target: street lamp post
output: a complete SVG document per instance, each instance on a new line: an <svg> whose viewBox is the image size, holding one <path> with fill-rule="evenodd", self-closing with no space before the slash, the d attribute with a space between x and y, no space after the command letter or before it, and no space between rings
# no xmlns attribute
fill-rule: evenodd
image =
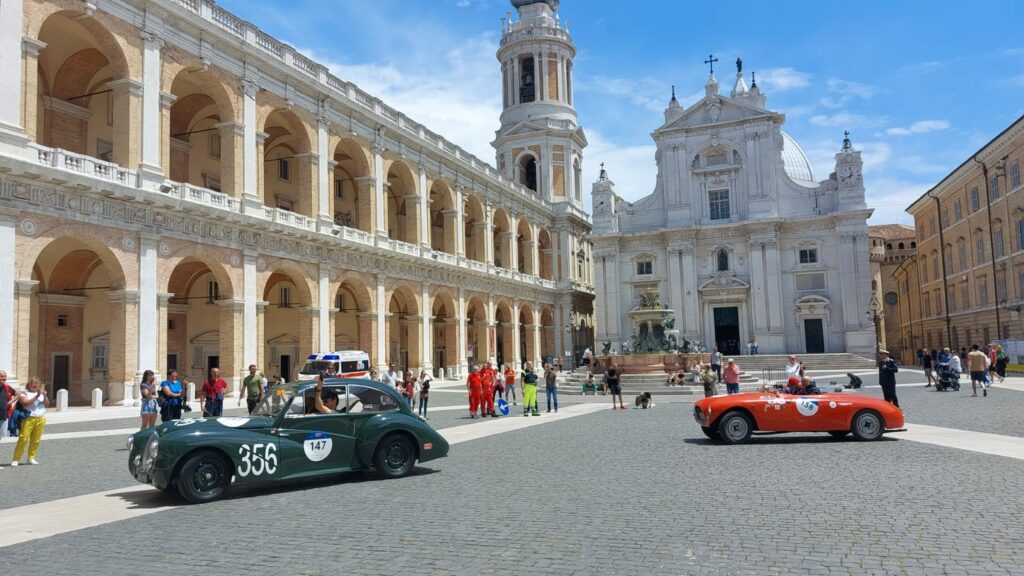
<svg viewBox="0 0 1024 576"><path fill-rule="evenodd" d="M864 313L869 322L873 322L875 335L875 355L876 363L881 348L880 343L881 336L880 327L880 319L884 317L884 312L877 296L873 296L869 305L869 310Z"/></svg>

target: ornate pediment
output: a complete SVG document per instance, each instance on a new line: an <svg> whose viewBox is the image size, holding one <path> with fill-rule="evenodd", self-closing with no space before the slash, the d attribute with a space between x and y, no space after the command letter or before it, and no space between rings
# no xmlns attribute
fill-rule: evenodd
<svg viewBox="0 0 1024 576"><path fill-rule="evenodd" d="M731 291L729 292L739 291L743 292L749 290L749 284L727 272L720 272L715 274L712 278L702 284L699 288L699 292L716 292Z"/></svg>
<svg viewBox="0 0 1024 576"><path fill-rule="evenodd" d="M680 130L705 126L709 124L726 123L766 118L780 115L721 95L712 95L704 98L689 108L678 118L658 129L657 132Z"/></svg>
<svg viewBox="0 0 1024 576"><path fill-rule="evenodd" d="M814 314L825 314L830 312L830 300L826 297L815 295L809 295L798 299L795 303L795 307L797 315L805 314L809 315Z"/></svg>

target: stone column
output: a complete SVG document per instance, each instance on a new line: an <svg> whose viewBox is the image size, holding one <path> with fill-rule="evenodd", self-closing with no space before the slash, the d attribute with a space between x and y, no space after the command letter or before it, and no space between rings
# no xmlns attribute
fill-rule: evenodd
<svg viewBox="0 0 1024 576"><path fill-rule="evenodd" d="M256 302L255 331L254 329L256 339L254 360L251 362L246 361L246 365L254 363L264 371L269 364L266 355L265 320L266 312L269 302L264 301Z"/></svg>
<svg viewBox="0 0 1024 576"><path fill-rule="evenodd" d="M373 232L376 236L387 237L388 233L385 217L386 201L385 191L386 177L383 171L384 159L382 155L383 151L380 146L375 146L373 157L373 166L374 174L373 178L374 188L374 219Z"/></svg>
<svg viewBox="0 0 1024 576"><path fill-rule="evenodd" d="M325 263L321 263L319 267L319 283L318 288L317 303L319 307L318 334L318 349L309 352L323 352L334 351L333 333L331 331L331 310L330 277L329 265Z"/></svg>
<svg viewBox="0 0 1024 576"><path fill-rule="evenodd" d="M492 365L496 365L497 347L496 337L497 333L497 329L494 299L493 294L488 294L486 306L486 321L487 359Z"/></svg>
<svg viewBox="0 0 1024 576"><path fill-rule="evenodd" d="M144 89L144 85L140 82L130 79L120 79L108 83L108 87L113 91L113 104L118 113L114 115L113 138L113 161L120 166L130 169L136 167L142 168L140 162L141 142L143 138L142 124ZM153 184L146 176L141 176L140 185ZM157 96L157 116L159 116L159 91ZM154 129L159 130L159 118Z"/></svg>
<svg viewBox="0 0 1024 576"><path fill-rule="evenodd" d="M535 357L533 361L535 370L540 371L543 366L542 340L541 309L539 303L534 303L533 318L533 330L534 352Z"/></svg>
<svg viewBox="0 0 1024 576"><path fill-rule="evenodd" d="M766 274L765 281L767 292L768 332L784 333L786 327L781 315L788 310L783 308L782 293L782 276L781 272L779 248L777 239L773 238L765 242L765 270Z"/></svg>
<svg viewBox="0 0 1024 576"><path fill-rule="evenodd" d="M532 259L532 269L529 273L534 276L540 277L541 273L541 258L539 246L539 235L540 227L534 224L529 224L532 232L532 239L529 245Z"/></svg>
<svg viewBox="0 0 1024 576"><path fill-rule="evenodd" d="M132 290L109 291L110 309L109 366L109 382L105 397L111 403L117 403L124 400L124 384L131 383L135 380L138 343L138 316L139 292Z"/></svg>
<svg viewBox="0 0 1024 576"><path fill-rule="evenodd" d="M420 363L422 367L429 374L433 374L433 332L431 329L432 311L430 305L430 285L424 281L422 286L421 315L422 320L421 331L421 342L422 350Z"/></svg>
<svg viewBox="0 0 1024 576"><path fill-rule="evenodd" d="M442 211L444 223L443 234L443 238L441 243L442 251L455 255L455 254L462 255L460 249L460 233L459 235L460 220L458 211L453 209L447 209Z"/></svg>
<svg viewBox="0 0 1024 576"><path fill-rule="evenodd" d="M160 146L160 165L164 173L171 177L171 149L174 144L172 144L170 130L171 108L177 97L172 94L162 91L160 99L160 142L169 144Z"/></svg>
<svg viewBox="0 0 1024 576"><path fill-rule="evenodd" d="M371 365L379 367L385 361L378 357L377 339L377 335L379 328L376 323L377 319L377 314L373 311L367 311L357 313L358 333L358 344L360 349L368 352L370 356Z"/></svg>
<svg viewBox="0 0 1024 576"><path fill-rule="evenodd" d="M460 376L468 373L467 344L468 346L466 312L466 302L465 289L459 286L457 307L458 351L457 358Z"/></svg>
<svg viewBox="0 0 1024 576"><path fill-rule="evenodd" d="M160 85L162 72L161 52L164 41L151 32L144 31L140 34L143 40L142 95L142 136L141 141L142 151L139 169L141 178L156 183L160 183L165 169L170 167L161 165L161 111L160 107L161 95Z"/></svg>
<svg viewBox="0 0 1024 576"><path fill-rule="evenodd" d="M693 311L692 315L685 323L685 330L682 335L690 338L703 340L703 331L699 303L699 287L697 281L697 269L693 246L684 246L682 250L682 262L681 267L683 278L682 290L683 294L683 311ZM685 313L683 318L688 318Z"/></svg>
<svg viewBox="0 0 1024 576"><path fill-rule="evenodd" d="M322 226L329 230L333 227L333 214L330 208L330 201L333 193L330 186L331 172L329 149L329 125L325 114L322 110L318 117L317 156L319 160L317 167L317 187L316 200L317 212L316 217ZM321 306L322 310L327 307ZM327 350L331 348L323 348Z"/></svg>
<svg viewBox="0 0 1024 576"><path fill-rule="evenodd" d="M749 257L750 269L750 298L753 318L752 335L759 335L767 332L768 318L765 271L765 256L763 243L751 240Z"/></svg>
<svg viewBox="0 0 1024 576"><path fill-rule="evenodd" d="M428 187L427 172L425 167L421 166L418 169L418 174L419 202L417 208L419 215L419 243L423 249L431 250L431 227L432 225L430 215L430 195Z"/></svg>
<svg viewBox="0 0 1024 576"><path fill-rule="evenodd" d="M485 261L488 265L493 266L495 261L495 253L493 227L493 208L489 203L485 207L484 231L485 247Z"/></svg>
<svg viewBox="0 0 1024 576"><path fill-rule="evenodd" d="M319 307L311 306L300 310L299 358L302 359L315 352L314 348L316 347L319 340Z"/></svg>
<svg viewBox="0 0 1024 576"><path fill-rule="evenodd" d="M0 60L9 66L8 79L0 84L0 132L20 134L29 122L23 122L21 115L22 82L28 63L24 61L22 34L24 8L22 0L6 0L0 4ZM20 62L26 67L21 70L12 69L15 62ZM34 77L38 72L35 67L30 68ZM4 366L12 366L8 361ZM9 278L12 282L14 277Z"/></svg>
<svg viewBox="0 0 1024 576"><path fill-rule="evenodd" d="M8 383L13 387L24 385L32 371L30 364L30 344L32 337L41 340L40 334L33 334L31 313L32 305L32 294L39 281L31 280L19 280L15 283L15 291L13 303L16 324L11 325L15 338L12 351L13 361L5 361L0 366L8 366ZM11 349L7 346L0 345L0 353ZM6 325L3 329L3 334L7 335ZM6 297L2 302L7 302Z"/></svg>
<svg viewBox="0 0 1024 576"><path fill-rule="evenodd" d="M564 358L567 347L572 347L572 334L569 329L575 329L571 307L563 305L556 305L554 316L555 320L554 339L554 356Z"/></svg>
<svg viewBox="0 0 1024 576"><path fill-rule="evenodd" d="M242 359L246 367L250 364L256 364L262 371L266 367L261 365L259 361L263 355L260 334L262 327L262 310L258 313L257 309L259 302L257 294L257 254L253 252L245 252L243 256L243 278L242 287L244 307L243 312L242 336L243 342L243 355Z"/></svg>
<svg viewBox="0 0 1024 576"><path fill-rule="evenodd" d="M463 188L460 186L456 188L456 220L455 224L456 242L456 255L461 258L464 258L466 253L465 246L465 228L464 199Z"/></svg>
<svg viewBox="0 0 1024 576"><path fill-rule="evenodd" d="M520 333L522 327L519 322L520 314L520 305L518 300L513 300L512 327L512 333L513 343L512 347L513 353L512 363L513 367L517 369L521 368L521 360L524 352L521 350Z"/></svg>
<svg viewBox="0 0 1024 576"><path fill-rule="evenodd" d="M310 218L317 218L318 209L318 197L317 184L319 165L319 159L315 154L309 153L295 154L295 162L297 166L298 205L294 208L297 213Z"/></svg>
<svg viewBox="0 0 1024 576"><path fill-rule="evenodd" d="M138 341L136 375L135 381L141 381L142 371L149 369L156 371L158 367L158 332L166 329L166 325L160 326L158 312L157 275L158 260L157 245L160 237L144 233L140 234L138 249L139 284L138 325L137 335Z"/></svg>
<svg viewBox="0 0 1024 576"><path fill-rule="evenodd" d="M680 336L684 335L686 331L685 326L686 315L684 311L683 297L685 289L682 267L682 247L678 246L669 246L668 251L668 262L669 266L666 286L669 291L669 299L670 305L674 311L675 326L680 332Z"/></svg>
<svg viewBox="0 0 1024 576"><path fill-rule="evenodd" d="M172 293L157 293L158 305L158 328L157 332L158 340L157 361L155 370L159 378L163 378L167 371L168 339L168 329L169 301L175 295Z"/></svg>
<svg viewBox="0 0 1024 576"><path fill-rule="evenodd" d="M261 159L257 137L258 127L257 123L256 96L259 90L258 83L250 79L246 79L241 82L240 90L242 94L243 108L242 120L243 126L243 173L242 198L247 209L261 207L263 199L260 188L261 177L259 173Z"/></svg>
<svg viewBox="0 0 1024 576"><path fill-rule="evenodd" d="M228 121L215 125L220 130L221 140L221 191L234 198L242 198L245 167L244 163L245 151L244 144L245 128L243 124L233 121Z"/></svg>
<svg viewBox="0 0 1024 576"><path fill-rule="evenodd" d="M387 371L388 361L388 357L386 331L386 326L387 302L385 302L385 278L382 274L377 277L376 297L377 311L376 319L377 329L376 352L377 350L378 373L382 374Z"/></svg>
<svg viewBox="0 0 1024 576"><path fill-rule="evenodd" d="M6 112L16 111L19 115L17 121L11 123L8 116L0 118L0 132L7 140L19 129L23 129L25 137L31 141L39 141L37 133L38 125L38 57L39 53L47 44L35 39L24 37L21 41L20 53L22 65L21 75L16 82L3 83L3 87L8 93L17 89L16 100L9 102L5 99L0 107ZM8 42L15 38L20 37L22 12L20 8L14 8L22 4L22 0L16 0L0 5L0 42ZM13 35L8 35L8 29L14 22L18 22L18 31ZM0 61L13 62L17 55L12 58L8 57L5 50Z"/></svg>
<svg viewBox="0 0 1024 576"><path fill-rule="evenodd" d="M0 213L0 246L4 246L0 251L0 368L9 372L8 378L26 377L24 373L18 373L15 364L16 342L28 342L30 337L29 333L18 334L16 339L16 320L20 319L16 311L16 292L16 278L16 213ZM0 15L9 16L4 10L0 6ZM17 15L19 22L21 17L20 11ZM0 40L1 48L5 40ZM6 24L0 22L0 27Z"/></svg>
<svg viewBox="0 0 1024 576"><path fill-rule="evenodd" d="M406 207L406 213L404 225L405 230L399 230L398 233L401 238L408 243L414 245L422 245L423 231L426 227L422 218L422 207L423 199L422 195L418 196L414 195L405 197Z"/></svg>

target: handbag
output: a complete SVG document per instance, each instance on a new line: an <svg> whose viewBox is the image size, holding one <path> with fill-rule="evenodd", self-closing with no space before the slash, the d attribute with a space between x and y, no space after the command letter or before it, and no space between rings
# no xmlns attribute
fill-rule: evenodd
<svg viewBox="0 0 1024 576"><path fill-rule="evenodd" d="M162 410L167 406L167 399L161 391L156 398L158 407Z"/></svg>

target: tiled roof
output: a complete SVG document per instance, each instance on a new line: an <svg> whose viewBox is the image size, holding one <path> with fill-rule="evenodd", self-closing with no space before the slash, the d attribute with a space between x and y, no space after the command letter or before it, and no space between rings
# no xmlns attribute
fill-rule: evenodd
<svg viewBox="0 0 1024 576"><path fill-rule="evenodd" d="M885 224L883 225L877 225L869 226L869 237L880 237L887 240L898 239L915 238L915 229L909 226L900 224Z"/></svg>

